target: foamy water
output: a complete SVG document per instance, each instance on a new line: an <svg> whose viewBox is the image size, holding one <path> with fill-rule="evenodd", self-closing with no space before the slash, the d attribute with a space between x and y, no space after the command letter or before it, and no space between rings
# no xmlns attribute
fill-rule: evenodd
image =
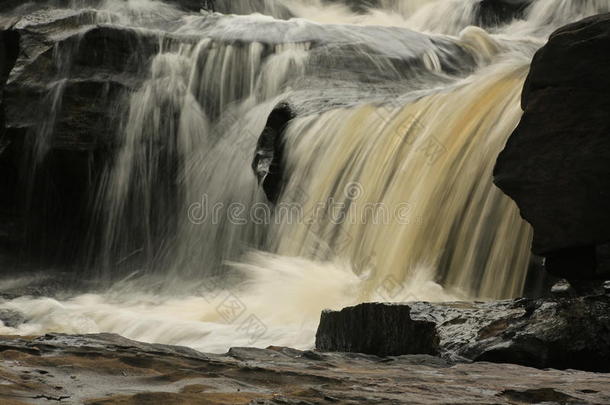
<svg viewBox="0 0 610 405"><path fill-rule="evenodd" d="M316 262L299 258L289 258L263 253L254 253L249 257L248 262L234 265L249 276L247 280L230 288L216 288L213 282L196 288L201 294L182 296L166 296L162 294L140 293L132 287L119 287L104 294L86 294L65 300L23 297L3 303L1 307L19 311L26 315L28 322L16 328L0 327L0 334L40 335L51 331L73 334L111 332L139 341L188 346L202 351L223 353L230 347L243 346L266 347L270 345L280 345L303 349L312 348L321 311L325 309L337 309L360 303L362 287L368 280L356 276L350 266L344 263ZM380 285L370 298L374 301L453 300L466 297L458 293L449 294L439 285L431 281L429 269L420 268L404 286L396 284Z"/></svg>

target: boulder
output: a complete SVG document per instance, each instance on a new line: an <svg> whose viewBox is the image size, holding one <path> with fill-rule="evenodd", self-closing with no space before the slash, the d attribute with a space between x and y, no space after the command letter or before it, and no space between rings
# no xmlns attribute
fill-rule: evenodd
<svg viewBox="0 0 610 405"><path fill-rule="evenodd" d="M416 354L439 355L439 336L437 332L435 323L427 320L418 320L411 317L411 306L398 304L368 303L344 309L338 312L327 311L322 314L316 338L316 349L324 351L334 351L363 353L381 356L392 356Z"/></svg>
<svg viewBox="0 0 610 405"><path fill-rule="evenodd" d="M610 240L610 166L608 162L610 158L610 98L610 75L610 13L589 18L564 27L552 34L547 44L536 53L522 95L523 116L498 159L494 174L494 182L517 203L523 217L534 226L533 253L547 257L547 270L556 275L573 279L603 277L602 270L607 267L607 245Z"/></svg>
<svg viewBox="0 0 610 405"><path fill-rule="evenodd" d="M438 304L421 302L401 304L367 303L337 311L326 311L322 313L316 337L316 349L323 351L344 351L380 355L435 354L448 361L483 361L518 364L538 368L577 369L595 371L610 371L610 298L602 293L598 295L571 297L557 297L542 299L524 299L485 303L471 303L461 302Z"/></svg>

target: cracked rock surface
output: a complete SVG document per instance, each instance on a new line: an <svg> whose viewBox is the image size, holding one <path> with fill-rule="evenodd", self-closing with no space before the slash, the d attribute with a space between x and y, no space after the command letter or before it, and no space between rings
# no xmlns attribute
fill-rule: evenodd
<svg viewBox="0 0 610 405"><path fill-rule="evenodd" d="M348 353L322 353L278 347L264 349L234 348L224 355L203 354L188 348L136 342L113 334L82 335L78 336L52 334L37 338L17 337L0 337L0 404L44 404L55 403L78 404L291 404L547 404L610 404L610 375L576 371L540 370L516 365L481 363L451 365L442 359L425 355L385 357Z"/></svg>

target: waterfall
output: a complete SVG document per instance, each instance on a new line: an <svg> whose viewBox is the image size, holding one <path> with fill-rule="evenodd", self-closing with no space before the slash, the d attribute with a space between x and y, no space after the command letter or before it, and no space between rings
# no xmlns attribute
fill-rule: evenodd
<svg viewBox="0 0 610 405"><path fill-rule="evenodd" d="M520 95L532 56L553 30L570 21L610 9L607 0L540 0L490 26L482 25L480 0L381 0L355 13L345 2L312 0L218 1L216 14L157 0L81 0L22 4L14 13L26 15L21 28L47 15L80 16L75 28L56 49L57 74L43 98L47 108L31 134L34 161L42 162L61 134L56 125L68 85L79 80L69 68L79 52L80 38L97 29L126 30L149 45L137 44L131 67L139 76L123 88L119 104L107 107L121 113L107 124L114 136L104 171L92 188L90 246L80 276L91 280L95 288L65 297L20 297L2 304L23 311L31 321L16 329L0 327L1 334L113 332L144 341L180 344L214 352L238 345L311 347L320 311L370 301L489 299L517 297L522 293L530 263L531 228L520 216L515 204L491 184L495 159L521 117ZM251 168L259 139L275 106L287 102L297 116L281 129L281 192L275 204L268 200ZM246 325L258 325L256 335Z"/></svg>
<svg viewBox="0 0 610 405"><path fill-rule="evenodd" d="M368 105L354 109L341 109L295 121L286 132L287 161L290 165L290 182L285 191L288 200L279 203L303 206L304 220L295 224L292 217L276 229L277 252L283 255L310 256L317 260L339 255L351 261L357 272L375 272L366 276L374 288L386 279L407 283L414 270L423 267L432 268L432 279L442 280L442 284L462 290L472 297L512 297L521 293L528 265L531 231L521 218L513 203L491 184L491 174L497 155L520 118L519 98L528 65L490 70L482 77L444 93L427 96L405 106L394 107Z"/></svg>
<svg viewBox="0 0 610 405"><path fill-rule="evenodd" d="M196 266L198 274L215 273L225 259L235 257L232 251L242 251L241 245L258 246L255 230L241 230L246 226L236 226L227 221L209 223L207 229L198 222L196 208L190 211L190 216L183 215L194 202L201 201L201 209L207 209L220 203L250 205L260 193L250 170L251 154L273 104L259 104L278 95L286 78L291 74L293 78L304 61L303 52L309 45L300 43L266 46L258 42L247 44L217 42L206 38L195 44L162 50L152 61L151 76L129 99L129 110L122 132L123 143L101 186L98 200L103 232L101 257L106 279L111 279L118 267L126 266L129 271L142 268L142 262L130 266L132 260L143 255L146 271L161 268L169 276L166 266L173 260L181 263L183 275L189 273L189 267ZM207 264L209 269L202 272L195 258ZM204 245L200 242L213 233L215 238ZM229 179L233 187L225 187Z"/></svg>

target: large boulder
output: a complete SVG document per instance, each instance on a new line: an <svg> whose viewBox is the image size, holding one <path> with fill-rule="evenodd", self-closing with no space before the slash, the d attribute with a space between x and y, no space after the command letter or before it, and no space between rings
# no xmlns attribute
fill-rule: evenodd
<svg viewBox="0 0 610 405"><path fill-rule="evenodd" d="M565 369L569 368L596 371L610 371L610 297L600 294L588 296L539 299L525 299L485 303L470 303L462 302L439 304L420 302L404 304L367 303L337 311L324 311L322 315L316 338L316 349L323 351L335 351L356 352L385 356L389 355L430 354L437 355L449 361L483 361L518 364L532 367Z"/></svg>
<svg viewBox="0 0 610 405"><path fill-rule="evenodd" d="M517 203L524 218L533 225L535 233L533 244L534 253L547 257L547 268L551 273L570 278L601 278L607 258L607 244L610 240L610 124L610 74L610 13L592 17L564 27L552 34L547 44L535 55L522 95L523 117L498 159L494 174L495 183Z"/></svg>

